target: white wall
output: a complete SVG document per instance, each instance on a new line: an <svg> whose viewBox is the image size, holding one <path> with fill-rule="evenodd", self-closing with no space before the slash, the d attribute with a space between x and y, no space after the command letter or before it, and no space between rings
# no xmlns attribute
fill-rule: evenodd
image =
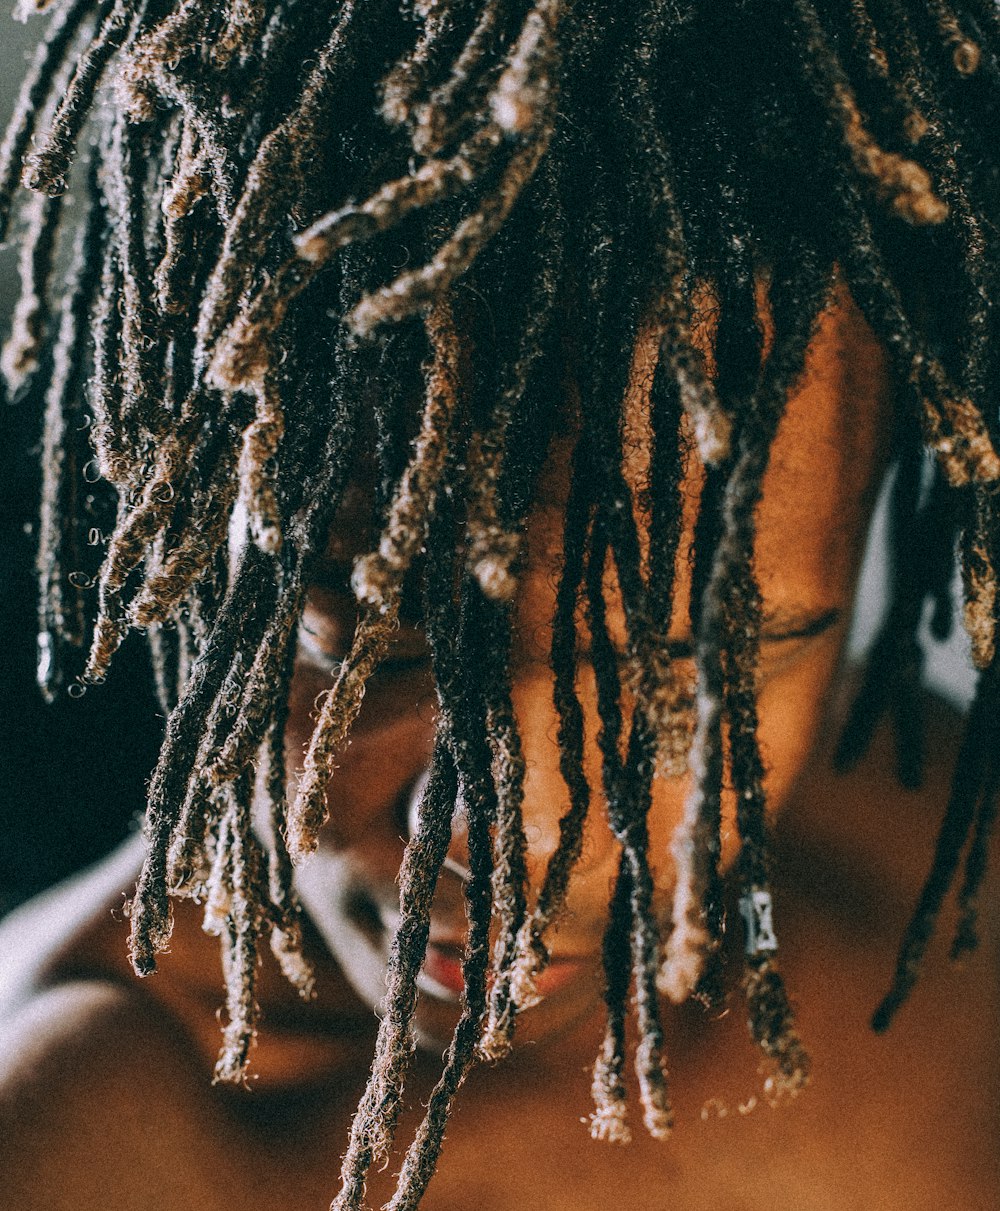
<svg viewBox="0 0 1000 1211"><path fill-rule="evenodd" d="M849 643L852 655L857 658L866 650L876 633L885 607L888 574L886 556L888 510L887 504L891 479L883 489L875 515L860 579L854 622ZM926 679L932 689L958 706L967 706L971 698L974 681L974 674L969 653L969 643L961 622L961 586L956 573L952 594L956 605L955 624L952 636L946 644L939 644L931 638L925 622L922 632L923 646L927 656Z"/></svg>

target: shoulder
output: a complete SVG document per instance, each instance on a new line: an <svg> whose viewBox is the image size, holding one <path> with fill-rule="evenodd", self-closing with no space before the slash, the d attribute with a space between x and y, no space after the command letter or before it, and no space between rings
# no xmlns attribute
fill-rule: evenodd
<svg viewBox="0 0 1000 1211"><path fill-rule="evenodd" d="M220 1108L212 1104L172 1022L149 1000L122 986L98 979L65 982L34 994L0 1023L0 1132L8 1158L0 1200L2 1211L71 1207L78 1211L110 1207L223 1206L213 1193L221 1188L218 1175L226 1168Z"/></svg>
<svg viewBox="0 0 1000 1211"><path fill-rule="evenodd" d="M110 969L121 971L124 961L115 962L98 940L107 935L123 936L119 919L124 900L134 887L142 856L142 838L135 835L98 864L78 874L25 903L0 921L0 1022L16 1012L23 1003L42 988L73 975L110 974Z"/></svg>
<svg viewBox="0 0 1000 1211"><path fill-rule="evenodd" d="M163 1211L194 1206L206 1211L259 1203L250 1174L275 1173L262 1168L260 1141L253 1122L272 1105L263 1090L288 1088L288 1070L361 1073L354 1045L347 1051L342 1037L352 1022L326 979L327 1005L314 1024L306 1006L295 1011L289 1040L284 1039L289 1012L280 1006L273 1012L275 1040L257 1047L276 1075L259 1083L258 1092L211 1086L211 1068L220 1041L217 1009L222 996L216 941L206 937L183 905L171 949L160 974L139 983L125 961L125 929L117 908L134 884L142 847L136 841L94 869L28 903L0 924L0 1136L4 1161L0 1189L0 1211L105 1211L109 1208Z"/></svg>
<svg viewBox="0 0 1000 1211"><path fill-rule="evenodd" d="M141 841L136 837L96 866L25 904L0 923L0 1137L3 1141L4 1174L0 1189L0 1211L21 1211L123 1207L223 1206L211 1195L226 1157L213 1154L213 1141L227 1137L217 1120L221 1114L175 1020L125 975L123 931L113 912L133 885L141 856Z"/></svg>

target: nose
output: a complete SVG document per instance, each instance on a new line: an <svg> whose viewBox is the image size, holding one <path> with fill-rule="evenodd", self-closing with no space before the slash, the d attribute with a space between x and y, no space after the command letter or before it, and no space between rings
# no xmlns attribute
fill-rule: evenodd
<svg viewBox="0 0 1000 1211"><path fill-rule="evenodd" d="M468 836L467 815L461 789L459 789L452 818L452 837L442 868L455 878L464 883L470 878L468 851ZM407 840L414 836L418 828L420 807L429 782L429 770L425 770L416 781L410 793L406 822L407 826Z"/></svg>
<svg viewBox="0 0 1000 1211"><path fill-rule="evenodd" d="M561 841L560 820L569 807L569 791L560 766L560 752L557 740L559 722L553 699L552 672L534 661L521 663L512 669L512 702L520 734L523 757L523 818L526 838L529 881L538 891L549 859ZM589 732L585 746L584 773L590 788L591 804L583 837L582 852L574 867L575 879L602 885L612 876L620 857L620 849L608 826L602 788L600 751L596 743L596 691L591 676L584 672L579 689ZM452 818L452 833L443 869L460 884L469 881L468 817L460 786ZM424 769L409 791L406 816L407 839L415 835L418 825L420 807L429 782L429 769Z"/></svg>
<svg viewBox="0 0 1000 1211"><path fill-rule="evenodd" d="M529 880L538 890L548 861L560 842L560 820L569 806L569 793L561 771L559 749L554 740L557 724L548 681L538 677L516 679L513 694L524 753L523 812ZM574 868L578 877L603 878L613 872L619 857L619 848L607 824L600 786L599 754L592 752L585 771L590 786L592 802L580 857ZM471 878L468 845L468 815L460 786L452 815L451 837L442 869L461 884ZM425 768L409 790L406 814L406 840L416 835L421 806L430 778L430 770Z"/></svg>

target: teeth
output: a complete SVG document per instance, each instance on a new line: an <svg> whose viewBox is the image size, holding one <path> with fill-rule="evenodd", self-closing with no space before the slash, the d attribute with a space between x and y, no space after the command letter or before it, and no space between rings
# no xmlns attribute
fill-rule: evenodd
<svg viewBox="0 0 1000 1211"><path fill-rule="evenodd" d="M454 987L457 967L459 959L448 951L452 948L445 949L435 946L433 942L429 945L425 963L418 975L417 982L419 989L440 1000L445 1000L451 1003L457 1003L460 998L461 989ZM448 982L444 983L433 974L434 965L444 963L443 973Z"/></svg>

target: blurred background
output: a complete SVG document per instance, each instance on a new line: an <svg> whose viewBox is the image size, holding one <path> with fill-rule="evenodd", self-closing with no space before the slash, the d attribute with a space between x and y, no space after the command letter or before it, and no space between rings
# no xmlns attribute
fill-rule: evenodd
<svg viewBox="0 0 1000 1211"><path fill-rule="evenodd" d="M154 761L162 726L151 692L150 676L140 641L127 644L106 684L92 688L78 701L65 697L46 707L35 684L34 526L39 488L33 454L38 438L39 400L29 398L11 401L0 395L2 447L5 464L0 480L0 633L4 638L0 667L0 914L36 891L93 860L117 842L134 823L143 806L145 781ZM879 508L861 583L851 647L855 655L862 653L877 629L885 598L885 510ZM44 25L37 20L21 26L0 11L0 128L11 114L27 54ZM958 626L952 641L942 646L928 642L928 681L940 693L960 706L968 701L972 683L963 631ZM0 249L0 336L6 336L10 311L16 296L16 250L9 245Z"/></svg>

